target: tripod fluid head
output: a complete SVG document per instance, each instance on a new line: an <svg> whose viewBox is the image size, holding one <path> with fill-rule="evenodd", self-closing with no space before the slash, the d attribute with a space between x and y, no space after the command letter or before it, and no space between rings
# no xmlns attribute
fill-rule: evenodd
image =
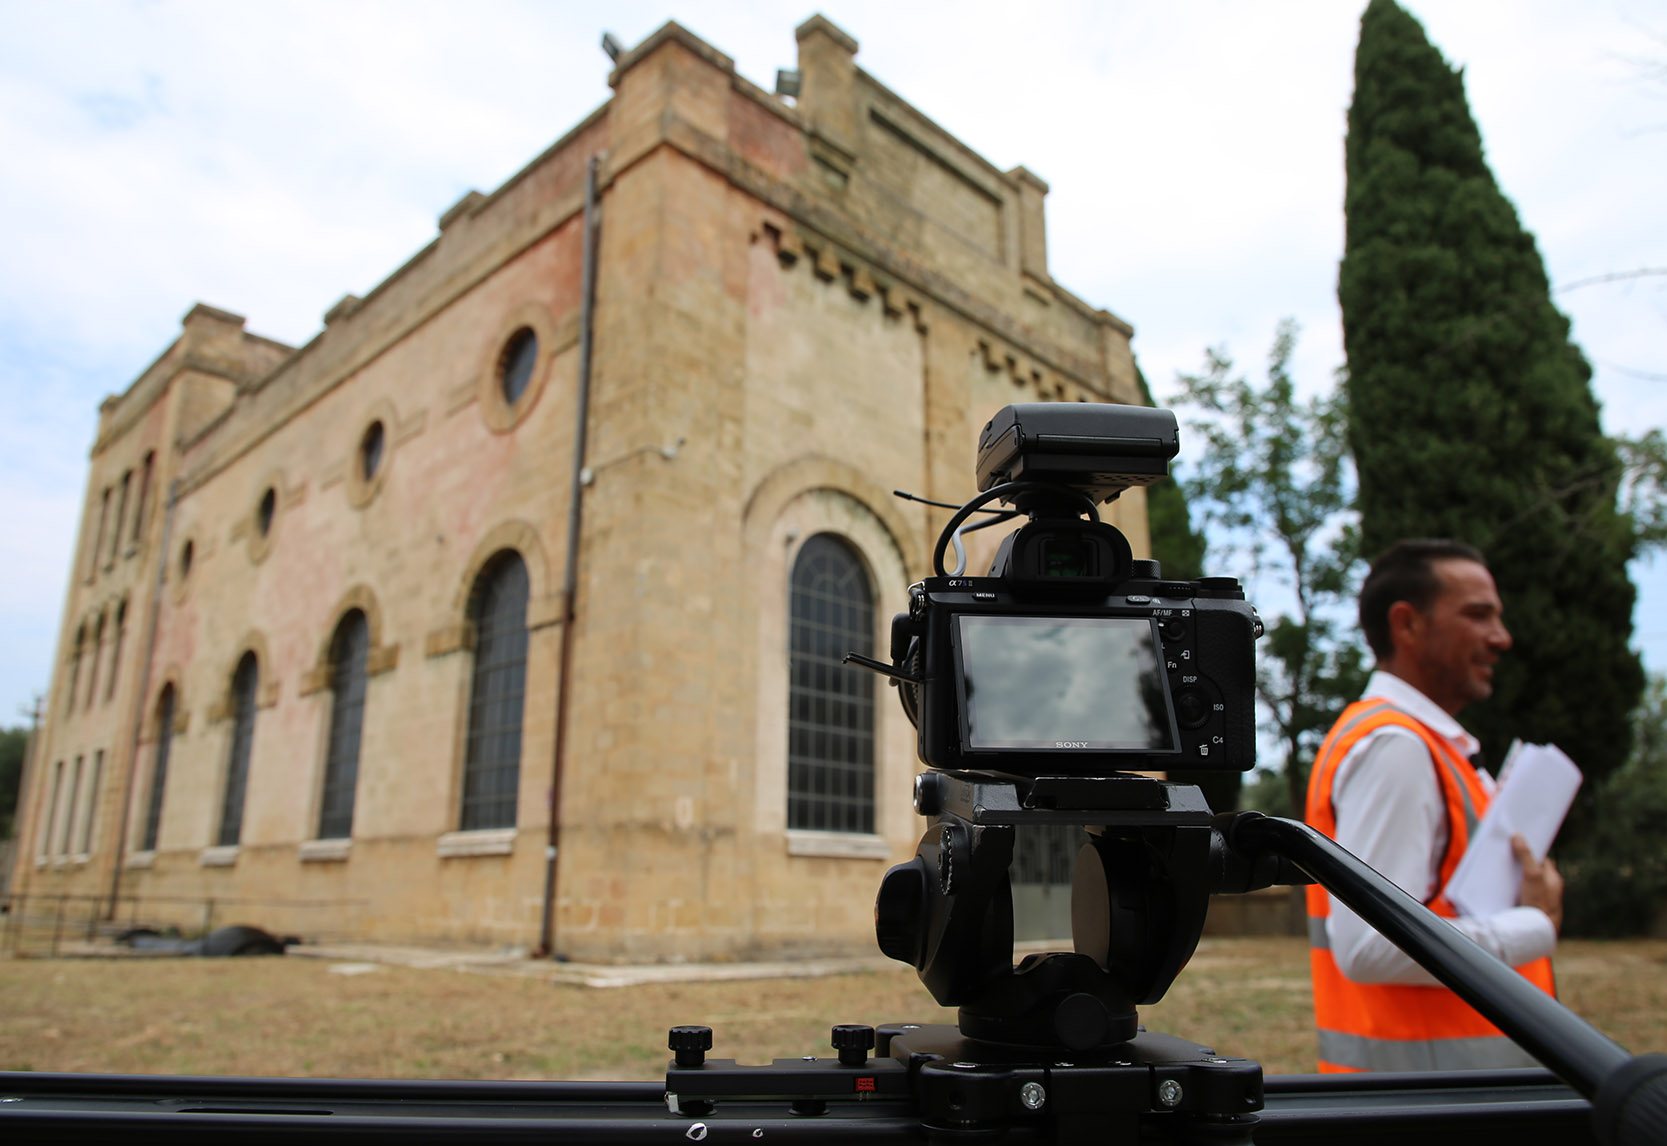
<svg viewBox="0 0 1667 1146"><path fill-rule="evenodd" d="M916 809L934 817L913 860L886 873L876 904L877 938L884 954L912 964L939 1004L960 1007L960 1030L969 1038L1002 1045L1077 1052L1112 1048L1137 1034L1136 1005L1158 1001L1192 954L1202 928L1210 887L1211 813L1197 789L1127 773L1101 777L1008 777L992 774L935 772L917 778ZM1031 956L1013 967L1013 910L1009 868L1016 830L1023 825L1079 825L1084 829L1072 879L1073 952Z"/></svg>

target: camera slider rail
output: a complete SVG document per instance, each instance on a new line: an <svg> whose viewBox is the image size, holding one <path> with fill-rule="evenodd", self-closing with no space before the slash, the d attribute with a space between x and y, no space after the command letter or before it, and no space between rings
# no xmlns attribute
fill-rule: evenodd
<svg viewBox="0 0 1667 1146"><path fill-rule="evenodd" d="M680 1114L668 1110L666 1082L523 1082L298 1078L196 1077L0 1072L0 1140L10 1143L104 1143L129 1139L178 1143L366 1143L574 1146L834 1146L921 1146L922 1142L1109 1143L1118 1118L1058 1119L1069 1096L1052 1089L1042 1110L981 1131L932 1129L915 1110L912 1095L882 1094L869 1101L829 1102L824 1115L793 1114L781 1097L723 1099L706 1115ZM1520 1071L1386 1075L1275 1075L1265 1081L1265 1106L1253 1131L1257 1146L1344 1140L1354 1146L1475 1146L1479 1142L1509 1142L1516 1146L1583 1146L1594 1142L1591 1105L1545 1071ZM1140 1124L1148 1142L1207 1140L1216 1123L1187 1116L1152 1114Z"/></svg>
<svg viewBox="0 0 1667 1146"><path fill-rule="evenodd" d="M983 1141L1009 1132L1037 1135L1048 1141L1135 1140L1141 1134L1187 1142L1203 1134L1213 1143L1248 1143L1262 1105L1262 1067L1252 1060L1219 1056L1210 1048L1167 1035L1143 1031L1111 1052L1039 1060L1026 1048L1001 1048L965 1038L957 1028L943 1025L889 1024L879 1027L835 1026L833 1043L846 1042L837 1059L778 1059L768 1066L737 1065L733 1060L706 1059L702 1050L679 1049L667 1073L667 1105L674 1114L710 1119L732 1103L785 1102L793 1115L810 1118L847 1113L888 1101L906 1101L931 1141ZM669 1044L687 1048L692 1037L712 1045L709 1027L672 1028ZM852 1043L877 1043L875 1058Z"/></svg>

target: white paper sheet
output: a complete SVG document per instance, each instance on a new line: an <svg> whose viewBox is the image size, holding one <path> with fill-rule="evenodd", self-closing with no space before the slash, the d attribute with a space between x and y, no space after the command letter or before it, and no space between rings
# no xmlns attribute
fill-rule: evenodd
<svg viewBox="0 0 1667 1146"><path fill-rule="evenodd" d="M1498 789L1445 891L1446 898L1465 916L1485 916L1517 905L1523 873L1511 849L1511 835L1520 833L1538 859L1546 855L1583 779L1580 770L1556 745L1513 745Z"/></svg>

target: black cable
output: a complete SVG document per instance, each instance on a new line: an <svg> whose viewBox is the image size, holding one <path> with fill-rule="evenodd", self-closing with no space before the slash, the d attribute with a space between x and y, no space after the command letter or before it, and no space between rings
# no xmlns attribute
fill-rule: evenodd
<svg viewBox="0 0 1667 1146"><path fill-rule="evenodd" d="M1033 481L1014 481L997 485L968 501L950 519L939 536L933 555L933 566L937 576L948 576L943 564L943 557L952 537L962 522L991 501L1012 498L1015 494L1031 491L1045 491L1058 495L1073 495L1081 500L1090 519L1095 522L1100 521L1097 505L1091 497L1081 491L1053 484ZM1022 511L1014 510L1015 515Z"/></svg>

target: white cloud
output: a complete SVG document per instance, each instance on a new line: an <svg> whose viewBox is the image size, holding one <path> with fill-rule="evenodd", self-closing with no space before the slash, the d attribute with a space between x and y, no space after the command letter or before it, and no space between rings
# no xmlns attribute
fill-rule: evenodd
<svg viewBox="0 0 1667 1146"><path fill-rule="evenodd" d="M671 17L735 58L742 75L767 88L797 54L791 30L808 12L786 2L581 5L502 0L463 6L411 0L87 3L0 7L0 211L10 224L0 279L0 488L12 508L0 558L0 637L13 654L0 661L0 716L45 685L55 630L98 400L125 387L176 334L180 316L198 299L248 315L250 329L298 344L317 332L323 311L347 291L363 294L432 238L436 216L467 189L496 187L609 95L599 37L606 27L631 45ZM1051 268L1065 286L1135 324L1140 361L1159 396L1222 341L1245 367L1259 369L1279 317L1292 314L1305 326L1295 367L1305 386L1326 385L1342 356L1334 277L1342 245L1342 152L1359 7L1318 0L1231 2L907 5L839 0L822 11L862 42L859 64L1003 169L1021 163L1048 180ZM1666 172L1667 93L1643 81L1628 57L1662 55L1659 20L1630 3L1570 6L1545 0L1410 4L1465 79L1496 176L1540 241L1554 283L1667 261L1658 207ZM1610 426L1667 425L1667 388L1610 368L1663 373L1667 282L1583 287L1560 297L1591 360ZM1640 626L1652 664L1667 668L1667 569L1650 568Z"/></svg>

